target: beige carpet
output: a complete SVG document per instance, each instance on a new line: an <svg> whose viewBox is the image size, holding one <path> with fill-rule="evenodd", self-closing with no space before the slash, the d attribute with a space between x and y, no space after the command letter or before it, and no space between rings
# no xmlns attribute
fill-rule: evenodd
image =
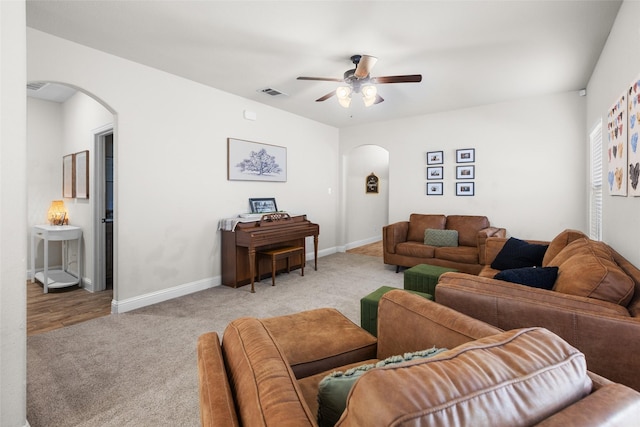
<svg viewBox="0 0 640 427"><path fill-rule="evenodd" d="M236 289L221 286L120 315L111 315L27 338L27 417L31 427L114 426L199 426L198 383L196 359L196 339L207 330L222 333L229 321L242 316L268 317L321 307L335 307L356 323L360 323L360 298L381 286L403 287L403 274L396 274L394 266L385 266L379 257L346 253L339 253L318 259L318 272L308 265L302 278L298 270L277 276L275 288L268 278L256 285L256 294L250 294L248 286Z"/></svg>

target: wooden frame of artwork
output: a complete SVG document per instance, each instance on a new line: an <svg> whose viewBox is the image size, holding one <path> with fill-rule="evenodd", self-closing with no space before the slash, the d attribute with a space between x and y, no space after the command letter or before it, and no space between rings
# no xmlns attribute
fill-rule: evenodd
<svg viewBox="0 0 640 427"><path fill-rule="evenodd" d="M89 150L85 150L75 154L75 165L74 169L75 173L75 197L87 199L89 198Z"/></svg>
<svg viewBox="0 0 640 427"><path fill-rule="evenodd" d="M63 157L63 175L62 196L65 198L74 198L76 186L75 185L75 154L70 154Z"/></svg>
<svg viewBox="0 0 640 427"><path fill-rule="evenodd" d="M285 147L278 146L242 140L230 138L227 139L228 151L227 163L228 171L228 180L269 181L286 182L287 178L287 152Z"/></svg>

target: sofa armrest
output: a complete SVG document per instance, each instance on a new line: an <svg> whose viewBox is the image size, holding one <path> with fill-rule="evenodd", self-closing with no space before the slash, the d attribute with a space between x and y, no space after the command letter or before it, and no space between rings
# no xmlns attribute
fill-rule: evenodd
<svg viewBox="0 0 640 427"><path fill-rule="evenodd" d="M640 318L631 317L625 307L603 301L534 288L493 279L457 273L446 273L441 276L435 292L435 298L437 302L472 317L506 330L525 327L536 326L547 328L561 337L584 353L587 359L588 369L613 381L640 390L640 360L637 356L640 352Z"/></svg>
<svg viewBox="0 0 640 427"><path fill-rule="evenodd" d="M378 305L378 358L383 359L393 355L426 349L435 346L439 348L453 348L464 343L487 336L493 335L502 331L497 328L421 297L402 290L393 290L384 294Z"/></svg>
<svg viewBox="0 0 640 427"><path fill-rule="evenodd" d="M484 296L510 300L514 306L531 306L530 311L535 310L535 307L542 306L551 311L572 311L577 310L612 316L629 317L629 313L625 307L606 301L531 287L506 281L460 273L449 272L440 276L436 291L435 301L456 309L464 306L464 312L475 318L481 319L495 325L505 313L498 313L496 307L487 312L487 306L481 308L476 305L484 300ZM513 325L496 325L505 329L512 329ZM511 315L521 315L521 309ZM488 317L491 312L493 317Z"/></svg>
<svg viewBox="0 0 640 427"><path fill-rule="evenodd" d="M589 395L548 418L535 425L540 427L559 426L601 427L606 426L625 426L636 425L640 416L640 393L619 383L612 383L596 389Z"/></svg>
<svg viewBox="0 0 640 427"><path fill-rule="evenodd" d="M384 252L389 253L395 253L395 248L398 243L406 242L408 234L409 222L407 221L402 221L400 222L394 223L383 227L383 248Z"/></svg>
<svg viewBox="0 0 640 427"><path fill-rule="evenodd" d="M239 426L229 382L227 377L218 334L211 331L200 336L197 342L197 353L199 380L199 390L201 425L206 426L223 425L232 427Z"/></svg>
<svg viewBox="0 0 640 427"><path fill-rule="evenodd" d="M477 239L479 262L482 266L486 264L485 260L486 258L485 251L486 253L486 242L489 237L506 238L506 229L502 228L494 227L488 227L478 231Z"/></svg>

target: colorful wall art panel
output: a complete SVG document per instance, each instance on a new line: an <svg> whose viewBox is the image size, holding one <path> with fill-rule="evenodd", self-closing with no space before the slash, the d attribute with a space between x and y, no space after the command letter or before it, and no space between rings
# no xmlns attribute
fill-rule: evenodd
<svg viewBox="0 0 640 427"><path fill-rule="evenodd" d="M607 183L610 195L627 196L627 173L628 169L627 156L627 111L626 94L623 94L613 105L608 111L607 122L607 156L608 162Z"/></svg>
<svg viewBox="0 0 640 427"><path fill-rule="evenodd" d="M628 174L629 196L640 196L640 187L639 183L640 167L640 150L638 150L638 142L640 130L640 74L630 85L627 93L628 103Z"/></svg>

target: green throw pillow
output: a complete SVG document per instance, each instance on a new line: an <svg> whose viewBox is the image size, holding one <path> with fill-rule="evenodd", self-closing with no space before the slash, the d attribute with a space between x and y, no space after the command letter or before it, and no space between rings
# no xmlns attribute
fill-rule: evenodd
<svg viewBox="0 0 640 427"><path fill-rule="evenodd" d="M346 403L347 397L353 385L357 379L369 370L391 364L399 363L415 359L431 357L448 349L442 348L438 349L434 347L433 348L416 352L393 356L373 364L366 364L343 371L336 371L327 376L319 383L318 394L318 421L319 427L332 427L336 424L346 407Z"/></svg>
<svg viewBox="0 0 640 427"><path fill-rule="evenodd" d="M458 230L452 230L432 229L426 228L424 235L424 244L427 245L439 247L458 247Z"/></svg>

